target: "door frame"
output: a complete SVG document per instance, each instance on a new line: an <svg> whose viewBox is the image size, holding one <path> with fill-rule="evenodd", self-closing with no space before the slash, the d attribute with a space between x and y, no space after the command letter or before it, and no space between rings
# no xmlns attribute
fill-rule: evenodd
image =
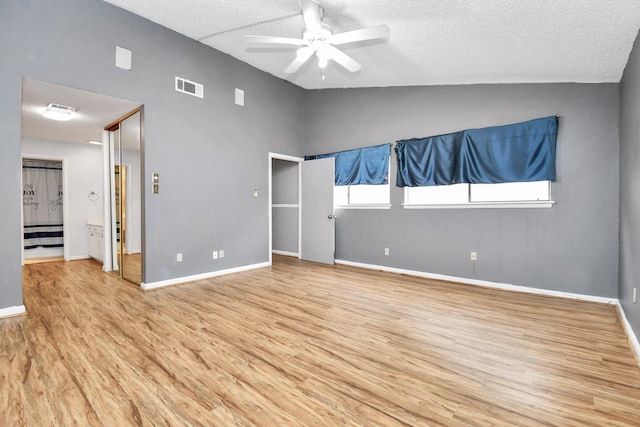
<svg viewBox="0 0 640 427"><path fill-rule="evenodd" d="M270 152L268 154L268 211L269 233L268 256L268 264L272 266L273 253L273 197L273 160L280 160L297 163L298 173L298 259L301 255L302 235L302 207L301 203L302 195L302 169L301 164L304 160L304 158Z"/></svg>
<svg viewBox="0 0 640 427"><path fill-rule="evenodd" d="M70 261L69 223L68 203L69 203L67 171L67 160L65 156L58 156L35 154L21 153L21 162L20 187L22 192L24 189L24 185L22 175L22 167L23 159L47 160L56 161L60 161L62 165L63 195L63 257L65 261ZM21 205L21 264L23 267L25 263L24 236L24 207L22 202Z"/></svg>

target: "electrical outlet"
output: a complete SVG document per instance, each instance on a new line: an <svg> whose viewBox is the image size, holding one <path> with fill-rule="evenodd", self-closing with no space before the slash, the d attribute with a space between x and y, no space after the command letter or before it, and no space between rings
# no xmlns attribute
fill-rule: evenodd
<svg viewBox="0 0 640 427"><path fill-rule="evenodd" d="M474 251L470 253L470 260L473 261L477 261L478 257L478 256L477 252Z"/></svg>
<svg viewBox="0 0 640 427"><path fill-rule="evenodd" d="M634 286L633 290L633 294L632 298L634 305L636 302L637 290Z"/></svg>
<svg viewBox="0 0 640 427"><path fill-rule="evenodd" d="M176 256L176 261L178 262L182 262L183 258L183 257L182 253L177 253Z"/></svg>
<svg viewBox="0 0 640 427"><path fill-rule="evenodd" d="M385 256L389 256L390 252L389 248L385 248L384 251Z"/></svg>
<svg viewBox="0 0 640 427"><path fill-rule="evenodd" d="M213 251L212 258L212 259L216 260L214 259L218 259L218 251Z"/></svg>
<svg viewBox="0 0 640 427"><path fill-rule="evenodd" d="M224 250L219 250L219 258L224 258Z"/></svg>

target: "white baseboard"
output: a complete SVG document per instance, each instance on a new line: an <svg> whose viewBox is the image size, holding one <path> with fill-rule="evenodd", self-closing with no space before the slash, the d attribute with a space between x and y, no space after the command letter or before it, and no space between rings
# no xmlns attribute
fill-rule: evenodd
<svg viewBox="0 0 640 427"><path fill-rule="evenodd" d="M150 290L194 281L203 280L210 278L256 269L270 266L269 262L260 263L211 272L205 273L162 281L149 283L141 283L141 288L145 290Z"/></svg>
<svg viewBox="0 0 640 427"><path fill-rule="evenodd" d="M593 302L602 303L616 306L625 331L633 351L635 352L636 359L640 366L640 344L637 337L627 319L623 309L618 299L571 293L521 286L457 277L396 268L341 260L335 260L335 263L343 265L409 275L419 277L460 283L512 291L558 297Z"/></svg>
<svg viewBox="0 0 640 427"><path fill-rule="evenodd" d="M272 250L272 254L287 256L294 257L299 257L299 254L297 253L285 251L276 250Z"/></svg>
<svg viewBox="0 0 640 427"><path fill-rule="evenodd" d="M628 340L630 343L635 353L636 360L640 366L640 343L631 326L627 319L624 311L619 301L616 303L618 311L624 329L627 335Z"/></svg>
<svg viewBox="0 0 640 427"><path fill-rule="evenodd" d="M15 316L22 315L26 313L26 309L24 305L9 307L1 309L0 310L0 318L12 317Z"/></svg>
<svg viewBox="0 0 640 427"><path fill-rule="evenodd" d="M419 271L400 269L391 267L374 265L341 260L335 260L336 264L339 264L356 267L383 271L420 277L431 279L447 281L486 287L511 291L544 295L573 299L595 302L613 305L617 305L619 301L615 298L610 298L579 294L569 293L557 291L493 282L438 274L428 273Z"/></svg>
<svg viewBox="0 0 640 427"><path fill-rule="evenodd" d="M87 255L78 255L74 256L71 256L69 259L69 261L72 261L81 260L89 259L92 258Z"/></svg>

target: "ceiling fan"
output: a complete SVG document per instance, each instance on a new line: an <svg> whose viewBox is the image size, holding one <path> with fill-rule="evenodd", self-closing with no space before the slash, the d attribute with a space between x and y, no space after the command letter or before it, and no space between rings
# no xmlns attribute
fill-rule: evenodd
<svg viewBox="0 0 640 427"><path fill-rule="evenodd" d="M318 65L324 69L330 59L351 72L358 72L362 65L336 47L336 46L363 41L388 38L390 30L387 25L380 25L334 34L331 28L322 22L323 16L323 9L316 0L300 0L301 10L305 27L301 38L262 36L248 35L243 38L249 43L289 46L294 48L298 48L295 59L285 68L284 72L288 74L294 73L313 56L317 57Z"/></svg>

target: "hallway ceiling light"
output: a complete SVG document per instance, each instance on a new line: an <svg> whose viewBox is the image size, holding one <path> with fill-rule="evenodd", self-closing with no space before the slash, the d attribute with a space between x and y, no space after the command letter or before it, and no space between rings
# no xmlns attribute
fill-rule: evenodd
<svg viewBox="0 0 640 427"><path fill-rule="evenodd" d="M68 106L60 104L49 103L44 112L43 111L43 116L50 119L60 121L69 121L72 117L74 112L78 110L76 107Z"/></svg>
<svg viewBox="0 0 640 427"><path fill-rule="evenodd" d="M101 145L104 144L100 141L93 140L89 140L88 143L96 145Z"/></svg>

